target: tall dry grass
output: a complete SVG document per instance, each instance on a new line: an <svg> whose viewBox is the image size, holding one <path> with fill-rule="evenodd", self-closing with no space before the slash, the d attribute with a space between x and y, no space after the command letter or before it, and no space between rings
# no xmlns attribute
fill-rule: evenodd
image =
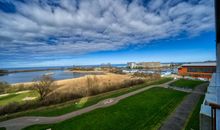
<svg viewBox="0 0 220 130"><path fill-rule="evenodd" d="M86 89L96 88L101 90L111 86L117 86L122 84L127 80L129 80L136 79L128 75L111 74L107 74L105 75L89 75L82 77L74 79L68 80L59 81L58 80L57 85L61 87L55 88L54 87L54 92L58 92L62 93L73 92L73 93L82 91L88 90Z"/></svg>
<svg viewBox="0 0 220 130"><path fill-rule="evenodd" d="M93 75L87 76L73 80L71 81L73 82L68 81L68 85L66 84L55 89L47 98L47 100L43 101L46 104L52 104L74 99L84 97L91 96L110 91L115 90L122 88L129 87L134 85L141 84L145 82L145 80L140 78L134 78L130 76L126 75L110 74L108 75L97 75L99 76Z"/></svg>

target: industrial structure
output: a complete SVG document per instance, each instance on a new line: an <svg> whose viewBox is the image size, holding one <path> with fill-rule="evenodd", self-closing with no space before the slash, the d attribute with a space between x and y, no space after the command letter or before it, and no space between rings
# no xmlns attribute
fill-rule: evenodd
<svg viewBox="0 0 220 130"><path fill-rule="evenodd" d="M212 75L212 74L216 72L216 64L215 62L211 63L207 62L209 63L200 63L186 64L180 65L182 66L178 68L178 74L182 76L189 76L194 78L198 78L209 79L207 80L211 79Z"/></svg>
<svg viewBox="0 0 220 130"><path fill-rule="evenodd" d="M210 82L209 86L205 95L205 98L203 103L201 107L200 114L200 130L220 130L220 2L219 0L215 0L215 12L216 30L216 58L217 64L216 69L216 73L214 73Z"/></svg>

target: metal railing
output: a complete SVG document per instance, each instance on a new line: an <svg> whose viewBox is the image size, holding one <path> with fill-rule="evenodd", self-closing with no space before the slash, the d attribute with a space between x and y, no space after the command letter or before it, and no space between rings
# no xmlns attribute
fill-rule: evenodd
<svg viewBox="0 0 220 130"><path fill-rule="evenodd" d="M220 105L218 104L213 103L209 103L209 105L211 108L211 119L212 123L211 121L212 130L216 130L216 124L217 126L216 121L216 110L219 109L220 111Z"/></svg>

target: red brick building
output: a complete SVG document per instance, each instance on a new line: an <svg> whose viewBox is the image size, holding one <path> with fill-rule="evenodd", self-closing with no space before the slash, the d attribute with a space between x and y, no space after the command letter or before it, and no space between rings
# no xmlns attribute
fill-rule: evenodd
<svg viewBox="0 0 220 130"><path fill-rule="evenodd" d="M194 64L184 64L180 67L178 69L178 74L182 76L188 76L196 78L200 78L211 79L212 73L215 73L216 71L216 63L198 63Z"/></svg>

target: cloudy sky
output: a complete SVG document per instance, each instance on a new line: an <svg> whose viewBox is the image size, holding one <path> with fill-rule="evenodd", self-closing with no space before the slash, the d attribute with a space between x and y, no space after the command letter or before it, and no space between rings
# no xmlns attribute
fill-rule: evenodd
<svg viewBox="0 0 220 130"><path fill-rule="evenodd" d="M129 61L150 61L173 62L211 60L215 59L215 44L213 0L0 0L0 68L11 67L36 66L47 66L78 65L108 63L125 63Z"/></svg>

